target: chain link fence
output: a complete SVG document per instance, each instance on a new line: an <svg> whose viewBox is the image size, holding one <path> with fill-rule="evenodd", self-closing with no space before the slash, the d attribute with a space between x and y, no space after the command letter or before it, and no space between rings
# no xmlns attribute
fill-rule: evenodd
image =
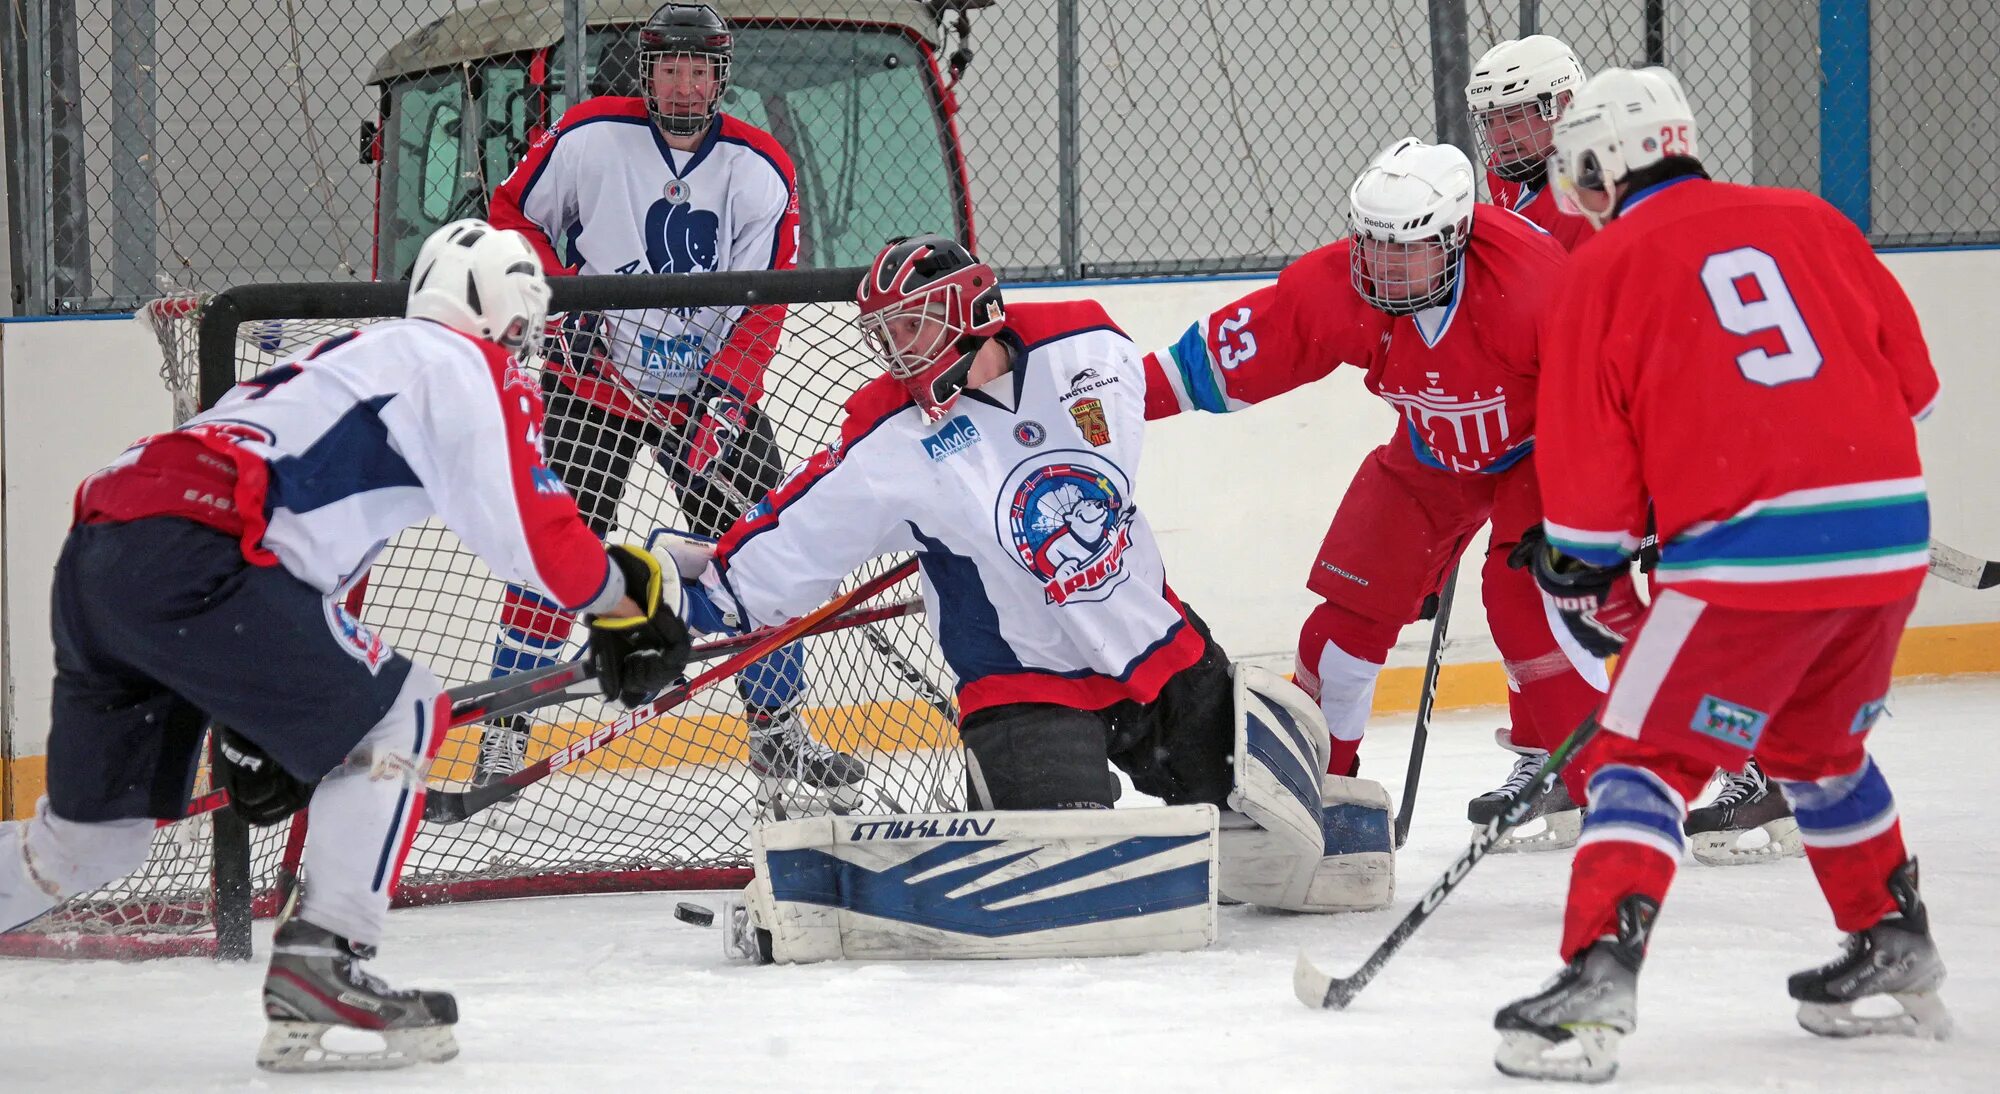
<svg viewBox="0 0 2000 1094"><path fill-rule="evenodd" d="M2000 195L1980 183L2000 142L2000 116L1982 108L2000 87L2000 7L1981 0L1892 5L1856 0L772 0L713 0L738 30L736 70L723 109L772 132L797 164L804 266L862 262L886 237L924 229L975 234L980 250L1017 281L1267 270L1340 234L1344 187L1373 153L1404 134L1433 139L1469 57L1530 27L1570 40L1588 69L1661 60L1678 70L1703 121L1704 157L1718 178L1798 187L1822 193L1885 245L1981 244L2000 238ZM13 0L1 5L12 313L121 309L170 289L215 289L241 282L396 278L430 226L477 213L538 133L581 97L638 91L631 36L654 0Z"/></svg>

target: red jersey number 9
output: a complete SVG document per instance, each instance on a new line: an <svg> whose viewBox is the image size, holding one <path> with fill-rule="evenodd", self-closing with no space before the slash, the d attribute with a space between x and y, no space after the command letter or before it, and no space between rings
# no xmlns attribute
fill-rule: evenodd
<svg viewBox="0 0 2000 1094"><path fill-rule="evenodd" d="M1749 246L1710 255L1702 265L1701 278L1721 326L1730 333L1748 336L1776 330L1785 347L1778 353L1755 347L1736 356L1735 363L1749 381L1769 387L1814 377L1822 366L1824 359L1774 259L1769 254Z"/></svg>

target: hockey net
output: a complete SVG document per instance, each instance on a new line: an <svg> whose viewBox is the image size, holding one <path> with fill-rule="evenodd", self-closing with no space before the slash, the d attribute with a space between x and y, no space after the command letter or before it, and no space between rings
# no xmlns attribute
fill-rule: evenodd
<svg viewBox="0 0 2000 1094"><path fill-rule="evenodd" d="M560 893L737 887L747 881L748 829L772 808L769 790L747 767L747 724L737 689L724 683L461 824L421 826L397 894L397 905ZM143 872L74 901L0 942L0 952L130 957L204 952L247 957L249 915L271 915L304 834L294 825L249 831L244 852L227 835L243 830L226 810L161 826ZM951 677L919 614L804 639L805 697L798 711L812 737L867 764L863 810L953 810L964 803L964 771L951 709ZM659 309L786 304L788 309L761 403L789 467L836 439L844 399L879 370L854 328L851 295L859 271L556 279L552 309L571 318ZM162 344L164 377L182 419L226 389L330 338L402 312L402 285L248 286L211 297L169 298L142 310ZM433 522L403 532L376 560L352 610L385 641L429 667L449 686L490 678L503 585L440 524ZM634 458L610 539L642 541L653 528L688 528L666 447ZM534 711L527 764L585 737L620 711L593 698ZM482 726L455 729L429 771L431 786L459 790L472 780ZM825 799L788 784L781 805L793 816L827 808ZM530 371L577 344L554 325ZM916 584L908 580L870 603L912 598ZM856 583L901 561L882 558L848 579ZM576 657L583 628L577 628L559 657ZM644 336L643 323L618 328Z"/></svg>

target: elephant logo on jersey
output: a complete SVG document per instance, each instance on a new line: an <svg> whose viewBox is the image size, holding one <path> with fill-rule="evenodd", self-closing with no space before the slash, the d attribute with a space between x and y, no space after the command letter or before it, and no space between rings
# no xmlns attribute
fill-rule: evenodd
<svg viewBox="0 0 2000 1094"><path fill-rule="evenodd" d="M688 273L716 270L718 262L719 217L715 212L663 199L652 204L647 213L645 231L648 265L655 273Z"/></svg>
<svg viewBox="0 0 2000 1094"><path fill-rule="evenodd" d="M1042 581L1049 604L1104 601L1124 579L1123 556L1130 543L1130 526L1134 511L1127 501L1123 475L1115 466L1082 452L1051 453L1063 461L1017 471L1016 486L1002 494L1001 531L1017 559L1030 574Z"/></svg>

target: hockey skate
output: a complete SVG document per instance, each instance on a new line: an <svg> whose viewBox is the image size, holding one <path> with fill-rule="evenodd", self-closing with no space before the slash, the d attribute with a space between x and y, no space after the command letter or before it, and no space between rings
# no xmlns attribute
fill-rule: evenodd
<svg viewBox="0 0 2000 1094"><path fill-rule="evenodd" d="M1789 994L1800 1003L1797 1019L1803 1028L1822 1036L1843 1038L1887 1034L1942 1040L1949 1036L1953 1024L1937 992L1946 972L1928 930L1928 913L1919 896L1917 863L1911 858L1890 875L1888 885L1898 910L1865 930L1847 935L1842 956L1820 967L1791 975L1788 981ZM1899 1013L1884 1015L1855 1014L1855 1004L1884 995L1901 1007Z"/></svg>
<svg viewBox="0 0 2000 1094"><path fill-rule="evenodd" d="M1521 824L1501 838L1492 848L1493 852L1535 852L1566 849L1574 846L1580 837L1583 813L1562 782L1558 780L1551 789L1540 797ZM1502 728L1495 731L1495 740L1501 747L1517 754L1513 768L1502 785L1469 801L1466 816L1476 827L1482 828L1506 811L1509 802L1516 793L1530 784L1547 758L1546 751L1521 747L1512 743L1510 729Z"/></svg>
<svg viewBox="0 0 2000 1094"><path fill-rule="evenodd" d="M472 782L474 786L483 787L499 782L520 771L525 764L525 757L530 738L529 724L523 716L513 715L499 720L483 729Z"/></svg>
<svg viewBox="0 0 2000 1094"><path fill-rule="evenodd" d="M1797 823L1783 794L1771 785L1759 765L1752 759L1741 774L1723 773L1723 785L1713 803L1690 811L1684 826L1694 858L1708 865L1743 865L1803 855Z"/></svg>
<svg viewBox="0 0 2000 1094"><path fill-rule="evenodd" d="M836 813L850 813L863 802L861 787L867 776L867 766L853 755L842 752L811 738L803 721L793 711L746 707L746 718L750 724L749 744L750 766L759 779L759 797L771 819L782 820L795 810L810 810L819 805Z"/></svg>
<svg viewBox="0 0 2000 1094"><path fill-rule="evenodd" d="M1495 1068L1510 1076L1580 1082L1606 1082L1617 1074L1617 1044L1636 1027L1636 981L1658 905L1646 897L1632 894L1619 903L1617 937L1598 940L1578 955L1538 993L1507 1005L1496 1014L1494 1023L1502 1042L1495 1055Z"/></svg>
<svg viewBox="0 0 2000 1094"><path fill-rule="evenodd" d="M375 947L359 945L296 917L283 923L275 934L273 955L263 989L264 1008L270 1023L258 1053L258 1067L277 1072L391 1069L452 1059L458 1052L453 1032L457 1011L454 997L447 992L392 988L360 968L360 962L375 957ZM334 1029L375 1033L383 1043L377 1049L327 1046L322 1039Z"/></svg>

